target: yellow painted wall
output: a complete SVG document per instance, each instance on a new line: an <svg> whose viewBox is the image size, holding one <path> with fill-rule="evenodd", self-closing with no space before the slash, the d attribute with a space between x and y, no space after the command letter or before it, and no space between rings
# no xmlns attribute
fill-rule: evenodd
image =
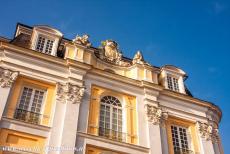
<svg viewBox="0 0 230 154"><path fill-rule="evenodd" d="M67 48L68 52L67 50L68 54L68 58L74 59L76 54L75 52L76 52L74 47L69 47Z"/></svg>
<svg viewBox="0 0 230 154"><path fill-rule="evenodd" d="M44 106L43 107L44 109L42 115L43 115L41 123L41 125L46 125L48 127L51 114L52 109L54 105L55 87L55 85L47 83L42 82L37 80L35 80L21 76L19 77L18 77L12 89L11 96L8 103L6 116L9 118L13 118L16 107L17 109L18 100L19 102L21 92L23 88L23 86L30 86L43 89L47 91L45 99L43 103Z"/></svg>
<svg viewBox="0 0 230 154"><path fill-rule="evenodd" d="M121 93L97 86L92 86L91 91L91 97L89 114L88 127L88 133L95 135L98 135L99 122L100 106L100 100L103 94L110 95L116 97L123 98L121 99L125 100L125 108L127 112L127 122L128 138L127 142L130 143L136 144L138 139L136 135L137 135L137 127L136 102L136 98L133 96L128 95L123 93Z"/></svg>
<svg viewBox="0 0 230 154"><path fill-rule="evenodd" d="M29 134L16 131L5 129L0 129L0 146L18 147L19 148L39 148L44 149L46 140L45 138ZM0 150L0 154L1 154L4 152Z"/></svg>
<svg viewBox="0 0 230 154"><path fill-rule="evenodd" d="M145 75L144 73L144 69L142 68L138 68L138 79L143 80Z"/></svg>
<svg viewBox="0 0 230 154"><path fill-rule="evenodd" d="M91 146L87 145L86 150L86 154L104 154L102 153L107 154L107 153L110 154L125 154L123 153L122 153L114 151L108 149L98 148L100 147Z"/></svg>
<svg viewBox="0 0 230 154"><path fill-rule="evenodd" d="M198 133L197 135L196 130L195 123L181 119L172 117L169 117L166 123L167 134L168 138L169 152L169 154L174 154L172 138L171 129L171 125L176 125L188 128L189 133L190 131L191 138L192 146L191 146L194 153L199 153L200 149L200 147L198 141Z"/></svg>

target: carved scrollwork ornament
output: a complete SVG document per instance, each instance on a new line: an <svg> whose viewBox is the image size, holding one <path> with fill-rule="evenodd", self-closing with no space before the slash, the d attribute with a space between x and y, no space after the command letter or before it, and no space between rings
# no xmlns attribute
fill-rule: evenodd
<svg viewBox="0 0 230 154"><path fill-rule="evenodd" d="M209 124L211 123L206 123L198 122L198 124L200 135L201 137L206 139L207 140L212 140L214 142L218 142L219 140L219 133L218 128L214 128L213 125Z"/></svg>
<svg viewBox="0 0 230 154"><path fill-rule="evenodd" d="M74 43L86 46L87 47L91 47L92 44L90 43L89 39L89 35L85 34L82 36L77 35L75 38L74 40L73 38L73 43Z"/></svg>
<svg viewBox="0 0 230 154"><path fill-rule="evenodd" d="M124 61L122 58L122 53L119 49L117 42L116 42L112 40L106 40L101 42L101 47L102 49L100 53L100 59L101 59L107 62L121 66L130 66L130 62Z"/></svg>
<svg viewBox="0 0 230 154"><path fill-rule="evenodd" d="M219 129L215 128L217 129L213 129L212 138L212 140L215 144L215 142L219 142L220 140L219 133Z"/></svg>
<svg viewBox="0 0 230 154"><path fill-rule="evenodd" d="M19 74L19 72L15 72L7 69L1 69L0 72L0 87L4 88L9 87L12 85L12 84L17 78Z"/></svg>
<svg viewBox="0 0 230 154"><path fill-rule="evenodd" d="M149 122L150 122L155 125L160 125L164 126L164 121L167 120L168 116L168 113L167 112L163 112L163 111L160 107L156 107L152 105L148 104L145 105L147 117Z"/></svg>
<svg viewBox="0 0 230 154"><path fill-rule="evenodd" d="M62 84L58 83L57 86L57 100L65 103L65 102L69 101L67 102L72 102L73 104L80 103L83 96L84 96L85 88L84 86L80 87L81 86L70 84L72 83Z"/></svg>

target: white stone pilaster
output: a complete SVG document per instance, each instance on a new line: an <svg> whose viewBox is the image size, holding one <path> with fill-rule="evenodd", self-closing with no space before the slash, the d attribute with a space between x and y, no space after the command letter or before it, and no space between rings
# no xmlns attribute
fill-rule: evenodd
<svg viewBox="0 0 230 154"><path fill-rule="evenodd" d="M161 129L161 138L162 150L162 154L168 154L169 152L168 140L167 131L165 126L162 126Z"/></svg>
<svg viewBox="0 0 230 154"><path fill-rule="evenodd" d="M148 104L146 104L146 112L148 120L149 135L150 151L151 154L165 154L169 151L167 151L168 147L166 147L165 143L167 143L167 136L166 131L164 127L164 120L166 120L168 116L169 115L165 112L163 112L161 108Z"/></svg>
<svg viewBox="0 0 230 154"><path fill-rule="evenodd" d="M82 98L84 94L84 87L68 83L66 84L62 84L58 83L57 86L57 94L56 98L57 98L55 113L53 123L50 139L49 146L54 147L61 147L67 149L74 149L76 140L77 128L78 123L79 107ZM74 150L67 150L63 151L51 151L48 153L57 154L61 153L66 154L64 153L73 154Z"/></svg>
<svg viewBox="0 0 230 154"><path fill-rule="evenodd" d="M212 140L213 127L210 124L206 123L199 122L198 121L197 126L199 133L199 137L201 149L201 154L215 154L215 153Z"/></svg>
<svg viewBox="0 0 230 154"><path fill-rule="evenodd" d="M155 125L151 123L149 123L149 134L150 150L150 154L162 154L162 149L161 136L160 125L157 124Z"/></svg>
<svg viewBox="0 0 230 154"><path fill-rule="evenodd" d="M76 144L76 140L77 130L78 123L79 107L80 104L67 103L66 108L65 116L64 121L63 129L62 134L61 146L63 147L67 147L74 148ZM65 151L61 153L65 154L74 154L74 151L70 150L71 151Z"/></svg>
<svg viewBox="0 0 230 154"><path fill-rule="evenodd" d="M213 142L213 146L215 154L221 154L220 148L218 142Z"/></svg>
<svg viewBox="0 0 230 154"><path fill-rule="evenodd" d="M53 125L50 127L52 127L50 135L49 146L52 147L60 147L61 145L62 135L64 124L65 115L66 109L66 103L64 102L56 101L55 114L54 112ZM57 154L60 152L56 151L50 151L49 154Z"/></svg>
<svg viewBox="0 0 230 154"><path fill-rule="evenodd" d="M18 74L20 73L16 72L6 69L0 68L0 107L1 105L0 110L0 119L2 118L3 112L5 108L9 94L10 94L10 90L14 81L15 81L18 76Z"/></svg>

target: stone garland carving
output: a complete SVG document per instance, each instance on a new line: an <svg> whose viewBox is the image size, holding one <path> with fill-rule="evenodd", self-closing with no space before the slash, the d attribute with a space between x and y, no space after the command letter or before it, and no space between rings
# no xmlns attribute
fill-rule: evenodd
<svg viewBox="0 0 230 154"><path fill-rule="evenodd" d="M84 86L80 87L76 85L74 85L70 83L65 84L65 85L58 83L57 86L57 100L63 102L69 101L73 103L73 104L80 103L81 100L84 95L85 89L85 87Z"/></svg>
<svg viewBox="0 0 230 154"><path fill-rule="evenodd" d="M4 69L0 70L0 87L4 88L9 87L12 85L12 84L17 78L19 74L19 72L15 72L7 69Z"/></svg>
<svg viewBox="0 0 230 154"><path fill-rule="evenodd" d="M74 43L86 46L87 47L91 47L92 44L90 43L89 39L89 35L86 35L86 34L82 36L77 35L75 38L74 40L73 38L73 43Z"/></svg>
<svg viewBox="0 0 230 154"><path fill-rule="evenodd" d="M198 122L199 131L201 136L202 137L206 139L207 140L213 140L211 141L215 142L219 140L219 133L218 128L214 128L211 124L207 123Z"/></svg>
<svg viewBox="0 0 230 154"><path fill-rule="evenodd" d="M148 119L148 121L154 124L155 125L159 124L163 124L163 121L167 119L168 118L168 114L167 112L163 112L161 108L160 107L156 107L152 105L146 104L145 109L146 107L146 112Z"/></svg>

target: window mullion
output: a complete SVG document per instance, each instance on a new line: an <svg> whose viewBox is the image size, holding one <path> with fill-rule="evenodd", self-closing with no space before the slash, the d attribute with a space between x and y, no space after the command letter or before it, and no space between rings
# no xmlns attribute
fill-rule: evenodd
<svg viewBox="0 0 230 154"><path fill-rule="evenodd" d="M48 39L45 38L44 46L43 49L43 53L46 53L46 48Z"/></svg>
<svg viewBox="0 0 230 154"><path fill-rule="evenodd" d="M113 122L112 124L113 114L113 107L114 106L110 105L110 130L112 130L112 126Z"/></svg>
<svg viewBox="0 0 230 154"><path fill-rule="evenodd" d="M179 127L177 127L178 134L179 146L182 150L181 136L180 133L181 133Z"/></svg>
<svg viewBox="0 0 230 154"><path fill-rule="evenodd" d="M35 89L32 89L32 93L31 98L29 104L28 110L31 111L32 104L34 99L35 91Z"/></svg>

